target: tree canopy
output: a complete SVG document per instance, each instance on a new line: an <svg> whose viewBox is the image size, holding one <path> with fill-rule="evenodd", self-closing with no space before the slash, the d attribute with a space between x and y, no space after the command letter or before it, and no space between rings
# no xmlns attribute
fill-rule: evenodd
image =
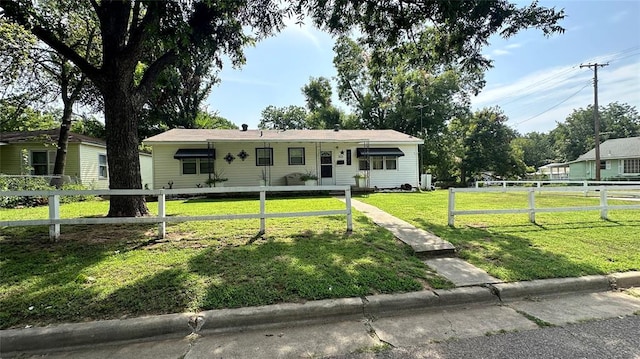
<svg viewBox="0 0 640 359"><path fill-rule="evenodd" d="M100 90L104 105L110 189L142 188L138 152L138 127L142 110L164 70L182 59L187 59L200 49L208 49L211 61L219 68L225 55L237 66L244 61L243 47L255 40L281 30L285 16L308 16L318 26L334 33L343 33L355 27L364 35L368 44L396 44L414 40L430 26L438 31L432 47L435 54L461 63L463 67L489 66L489 61L481 56L482 46L487 44L489 37L496 33L508 37L525 28L539 28L546 34L563 31L557 22L564 17L563 12L541 7L536 3L520 8L506 0L492 1L475 0L465 1L450 1L429 0L421 2L402 0L382 3L347 0L324 1L304 0L279 2L268 0L179 1L175 2L126 0L92 0L88 3L80 0L60 0L58 5L73 13L85 9L97 22L101 54L96 58L87 58L73 48L70 37L62 36L58 29L69 35L77 31L72 25L59 21L38 2L22 0L6 0L1 3L0 16L27 29L50 48L73 63ZM143 216L148 212L143 196L111 196L109 216ZM140 77L136 78L136 69L141 62L147 65Z"/></svg>

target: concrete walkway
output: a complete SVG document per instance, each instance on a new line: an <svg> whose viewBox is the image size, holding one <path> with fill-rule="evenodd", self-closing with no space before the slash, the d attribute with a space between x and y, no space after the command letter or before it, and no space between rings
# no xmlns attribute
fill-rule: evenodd
<svg viewBox="0 0 640 359"><path fill-rule="evenodd" d="M455 257L442 257L455 255L455 248L452 244L429 232L418 228L405 221L391 215L374 206L352 199L352 207L365 215L378 225L390 231L396 238L412 247L416 254L420 256L432 257L439 256L436 258L424 259L424 263L458 287L465 286L500 283L500 280L491 276L483 270Z"/></svg>

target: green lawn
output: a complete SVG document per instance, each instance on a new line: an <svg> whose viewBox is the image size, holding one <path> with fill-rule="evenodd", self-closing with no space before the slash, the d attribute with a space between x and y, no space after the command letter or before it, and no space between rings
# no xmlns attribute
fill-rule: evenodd
<svg viewBox="0 0 640 359"><path fill-rule="evenodd" d="M168 224L166 240L155 240L157 225L108 225L62 226L61 240L49 242L47 227L0 228L0 328L6 328L154 314L261 305L276 303L413 291L431 287L446 287L450 284L435 275L406 246L356 212L353 233L347 236L345 216L305 217L267 220L267 234L256 238L260 220L235 220ZM174 215L258 213L258 200L227 200L167 201L167 214ZM332 198L271 199L267 203L267 212L287 212L342 209L345 204ZM62 218L103 216L109 207L105 200L61 205ZM47 207L0 210L0 219L47 218ZM157 203L149 203L150 211L156 212Z"/></svg>
<svg viewBox="0 0 640 359"><path fill-rule="evenodd" d="M529 223L527 214L456 216L455 228L447 227L447 191L441 190L427 193L379 193L358 199L376 206L419 227L432 232L455 245L460 250L459 256L484 269L494 276L506 281L512 281L559 277L569 277L585 275L640 270L640 210L609 211L609 220L601 220L599 211L536 214L536 224ZM527 208L527 193L456 193L456 210L494 208ZM536 194L536 207L567 207L585 205L599 205L599 199L556 193ZM612 204L629 204L629 202L608 201Z"/></svg>

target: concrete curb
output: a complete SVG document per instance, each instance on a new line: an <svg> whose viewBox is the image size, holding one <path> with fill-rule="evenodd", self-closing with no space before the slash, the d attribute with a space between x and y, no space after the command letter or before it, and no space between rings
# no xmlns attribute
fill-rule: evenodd
<svg viewBox="0 0 640 359"><path fill-rule="evenodd" d="M46 350L121 341L128 341L161 336L183 337L193 333L204 331L220 332L241 331L250 327L276 325L298 322L328 322L341 318L349 317L366 319L372 316L383 316L402 311L479 303L487 303L528 297L573 292L598 292L640 286L640 271L607 275L572 278L536 280L525 282L495 284L486 286L462 287L449 290L421 291L394 295L376 295L363 298L349 298L311 301L303 304L291 303L246 308L214 310L197 313L172 314L117 320L108 320L85 323L63 324L37 328L0 330L0 351L3 355L28 351Z"/></svg>

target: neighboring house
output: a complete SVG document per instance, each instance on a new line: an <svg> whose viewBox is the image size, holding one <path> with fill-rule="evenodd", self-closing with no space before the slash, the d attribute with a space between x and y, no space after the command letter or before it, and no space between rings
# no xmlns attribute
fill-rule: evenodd
<svg viewBox="0 0 640 359"><path fill-rule="evenodd" d="M552 163L545 165L538 168L538 173L535 174L544 175L546 179L553 180L565 180L569 179L570 167L569 163Z"/></svg>
<svg viewBox="0 0 640 359"><path fill-rule="evenodd" d="M612 139L603 142L600 146L600 168L602 180L640 180L640 137ZM570 179L575 180L593 180L595 177L595 148L568 163L570 166Z"/></svg>
<svg viewBox="0 0 640 359"><path fill-rule="evenodd" d="M7 175L18 175L27 174L39 176L49 176L53 174L59 130L48 130L0 133L0 174ZM107 189L109 186L106 144L103 140L79 134L69 133L69 137L64 175L69 177L76 182L95 189ZM150 154L141 154L140 158L143 187L145 183L149 188L153 188L152 179L152 159Z"/></svg>
<svg viewBox="0 0 640 359"><path fill-rule="evenodd" d="M311 172L319 177L318 185L355 185L354 175L362 172L368 176L368 187L395 188L407 184L418 187L418 144L422 143L421 139L391 130L249 130L244 124L242 130L173 129L145 140L144 144L152 146L153 160L153 180L156 188L192 188L204 185L210 176L220 175L228 179L225 186L258 186L263 177L274 186L300 183L288 181L295 174Z"/></svg>

